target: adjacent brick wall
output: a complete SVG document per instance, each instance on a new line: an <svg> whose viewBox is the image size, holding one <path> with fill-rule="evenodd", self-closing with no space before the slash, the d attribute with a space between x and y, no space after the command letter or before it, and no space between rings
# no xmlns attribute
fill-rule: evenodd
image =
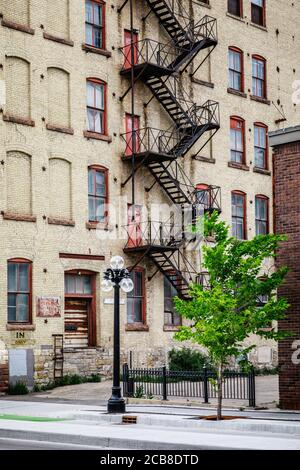
<svg viewBox="0 0 300 470"><path fill-rule="evenodd" d="M295 351L293 343L300 340L300 200L299 196L300 180L300 142L280 146L274 149L274 161L275 225L278 234L287 234L288 240L283 244L277 259L278 266L287 265L290 269L286 282L279 290L279 295L286 297L291 306L286 319L279 322L279 329L293 332L294 336L279 343L280 387L280 407L286 409L300 409L300 364L293 363L292 356Z"/></svg>

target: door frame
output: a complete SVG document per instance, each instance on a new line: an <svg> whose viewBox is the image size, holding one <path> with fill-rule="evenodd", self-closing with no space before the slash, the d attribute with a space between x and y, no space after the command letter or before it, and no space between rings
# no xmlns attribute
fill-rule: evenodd
<svg viewBox="0 0 300 470"><path fill-rule="evenodd" d="M82 275L86 275L91 277L91 286L92 294L72 294L66 293L64 288L64 303L68 299L84 299L88 300L87 304L88 310L87 312L88 316L88 348L97 347L97 334L96 327L97 329L96 313L96 277L97 273L93 271L77 269L64 271L64 287L65 285L65 276L68 274ZM65 310L65 303L64 308Z"/></svg>

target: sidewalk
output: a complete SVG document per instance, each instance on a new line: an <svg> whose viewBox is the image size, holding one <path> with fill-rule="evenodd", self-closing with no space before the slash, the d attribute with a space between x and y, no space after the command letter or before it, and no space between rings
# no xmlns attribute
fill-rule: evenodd
<svg viewBox="0 0 300 470"><path fill-rule="evenodd" d="M100 383L89 383L71 386L60 387L50 391L28 395L20 398L23 400L51 401L60 402L79 403L101 405L105 405L111 394L112 381L105 381ZM278 380L278 376L265 376L256 378L256 403L258 407L267 407L271 409L276 409L276 405L279 401ZM182 398L170 397L168 403L183 405L202 406L203 399L197 399L193 398L187 399ZM247 400L224 400L224 407L239 408L248 406ZM161 400L154 399L147 401L147 404L161 404ZM216 400L210 399L211 406L216 406ZM136 403L140 401L132 399L130 403Z"/></svg>
<svg viewBox="0 0 300 470"><path fill-rule="evenodd" d="M274 450L281 449L292 450L300 450L300 413L263 411L264 412L228 410L224 413L245 418L231 421L213 422L199 419L199 416L215 414L211 409L185 407L133 406L127 406L127 415L136 417L137 424L128 425L122 424L122 415L106 415L106 407L77 404L45 403L15 400L0 400L0 437L88 445L112 448L153 450L210 449L251 449L261 450L265 449ZM61 419L65 421L50 422L46 419ZM33 421L37 417L42 418L40 422ZM24 420L19 421L21 415Z"/></svg>

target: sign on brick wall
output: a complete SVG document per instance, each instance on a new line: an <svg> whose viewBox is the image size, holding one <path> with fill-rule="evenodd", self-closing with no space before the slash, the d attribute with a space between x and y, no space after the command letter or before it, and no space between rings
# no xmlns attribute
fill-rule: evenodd
<svg viewBox="0 0 300 470"><path fill-rule="evenodd" d="M37 300L37 316L40 317L60 317L61 315L61 298L59 297L39 297Z"/></svg>

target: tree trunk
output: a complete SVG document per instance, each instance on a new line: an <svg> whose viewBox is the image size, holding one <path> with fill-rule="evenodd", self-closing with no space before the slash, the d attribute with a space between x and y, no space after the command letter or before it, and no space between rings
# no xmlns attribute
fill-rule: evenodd
<svg viewBox="0 0 300 470"><path fill-rule="evenodd" d="M218 367L217 378L217 393L218 397L217 410L217 421L222 420L222 398L223 400L222 392L223 372L223 365L221 364L220 363Z"/></svg>

